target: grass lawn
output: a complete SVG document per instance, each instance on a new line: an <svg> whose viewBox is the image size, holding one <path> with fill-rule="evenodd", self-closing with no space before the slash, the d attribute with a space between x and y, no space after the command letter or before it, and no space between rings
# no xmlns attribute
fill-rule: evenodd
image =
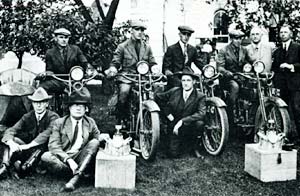
<svg viewBox="0 0 300 196"><path fill-rule="evenodd" d="M13 179L9 179L1 181L0 186L0 196L43 195L79 195L92 196L96 195L121 196L131 196L158 195L165 196L186 195L191 196L196 195L223 196L238 196L242 195L249 196L287 196L300 195L300 184L299 180L283 182L263 183L250 176L244 172L244 146L243 142L231 142L221 156L215 157L202 153L206 156L204 160L198 159L188 154L183 155L180 159L170 159L165 156L162 144L156 160L150 163L144 162L141 158L137 158L136 182L136 187L134 191L110 189L94 188L94 181L91 179L83 179L76 190L71 193L62 193L58 190L70 179L68 177L35 174L31 177L27 177L18 181ZM94 105L91 115L98 123L100 130L105 131L113 130L114 118L107 115L107 109L104 107L107 101L107 97L101 95L100 89L91 88L93 97ZM297 171L297 176L299 179L299 171Z"/></svg>

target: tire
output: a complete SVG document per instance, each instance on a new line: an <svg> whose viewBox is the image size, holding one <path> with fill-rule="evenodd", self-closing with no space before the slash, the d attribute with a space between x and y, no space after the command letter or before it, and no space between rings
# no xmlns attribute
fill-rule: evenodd
<svg viewBox="0 0 300 196"><path fill-rule="evenodd" d="M291 129L291 121L288 112L287 107L279 107L277 103L272 101L266 101L265 104L266 111L267 121L273 119L275 123L275 129L277 133L285 133L287 137L290 133ZM255 122L254 141L256 144L259 140L258 136L257 134L259 130L264 130L266 131L267 126L263 122L262 115L261 111L259 107L256 113Z"/></svg>
<svg viewBox="0 0 300 196"><path fill-rule="evenodd" d="M223 151L224 150L228 140L229 131L229 127L228 118L225 108L226 107L217 107L215 102L209 102L206 106L206 120L202 136L202 142L205 149L209 154L214 155L220 155Z"/></svg>
<svg viewBox="0 0 300 196"><path fill-rule="evenodd" d="M145 108L144 107L143 114L143 122L145 130L140 130L140 127L138 127L139 131L139 144L141 152L141 155L144 160L149 161L153 160L155 158L158 146L160 135L160 126L159 113L156 111L150 111ZM140 126L140 121L139 124Z"/></svg>

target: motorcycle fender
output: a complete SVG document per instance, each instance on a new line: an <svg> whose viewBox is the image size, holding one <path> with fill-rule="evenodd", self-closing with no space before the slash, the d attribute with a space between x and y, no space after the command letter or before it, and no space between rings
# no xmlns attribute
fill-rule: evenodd
<svg viewBox="0 0 300 196"><path fill-rule="evenodd" d="M282 99L278 97L272 97L274 96L270 97L265 97L265 102L273 102L279 107L288 107L288 106Z"/></svg>
<svg viewBox="0 0 300 196"><path fill-rule="evenodd" d="M217 107L226 107L226 106L225 102L221 99L217 97L207 97L206 99L206 103L212 102L216 104Z"/></svg>
<svg viewBox="0 0 300 196"><path fill-rule="evenodd" d="M147 110L149 110L151 112L156 111L160 111L160 109L158 105L155 101L151 100L146 100L144 101L143 102L143 107L147 108Z"/></svg>

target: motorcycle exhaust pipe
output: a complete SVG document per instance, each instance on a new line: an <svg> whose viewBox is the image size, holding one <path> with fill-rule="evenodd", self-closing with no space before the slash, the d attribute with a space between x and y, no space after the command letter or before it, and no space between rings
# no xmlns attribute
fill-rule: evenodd
<svg viewBox="0 0 300 196"><path fill-rule="evenodd" d="M83 84L80 82L75 82L73 85L73 87L75 91L79 91L83 88Z"/></svg>

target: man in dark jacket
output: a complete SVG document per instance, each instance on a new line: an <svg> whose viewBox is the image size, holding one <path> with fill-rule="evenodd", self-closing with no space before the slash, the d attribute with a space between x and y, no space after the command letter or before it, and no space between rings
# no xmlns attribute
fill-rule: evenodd
<svg viewBox="0 0 300 196"><path fill-rule="evenodd" d="M291 40L293 34L290 25L285 25L280 28L280 36L282 43L277 50L273 53L274 61L273 59L272 69L275 73L274 82L276 88L280 89L280 96L289 106L289 112L296 126L296 129L298 133L298 136L300 136L300 117L299 119L300 113L300 45L297 43Z"/></svg>
<svg viewBox="0 0 300 196"><path fill-rule="evenodd" d="M162 109L163 113L168 119L167 125L168 129L168 134L169 142L168 147L169 153L171 157L177 157L181 154L180 150L184 142L189 142L195 151L196 155L199 156L199 152L197 150L197 143L196 145L197 136L201 134L201 130L203 126L204 122L205 112L205 96L194 88L194 85L198 76L194 75L192 70L187 67L182 71L175 74L181 79L182 87L175 87L165 92L156 94L155 99Z"/></svg>
<svg viewBox="0 0 300 196"><path fill-rule="evenodd" d="M75 91L70 95L68 103L69 107L70 115L65 116L54 121L52 128L52 133L50 137L48 146L50 151L44 153L41 158L44 166L54 173L66 171L72 171L73 177L65 185L62 190L65 191L73 191L78 181L90 164L93 157L94 158L98 150L99 142L109 138L109 134L101 134L94 120L91 118L85 115L87 109L87 105L91 103L91 96L87 89L83 88L82 90L77 92Z"/></svg>
<svg viewBox="0 0 300 196"><path fill-rule="evenodd" d="M203 69L202 68L205 64L205 59L201 59L200 55L198 53L196 48L188 43L192 33L194 33L194 31L191 27L187 26L178 26L180 40L175 44L172 45L168 47L166 52L164 55L162 69L163 69L163 73L168 76L168 88L171 88L175 86L180 86L181 84L180 80L175 76L171 76L175 73L181 71L187 66L187 67L191 67L192 62L193 63L201 70Z"/></svg>
<svg viewBox="0 0 300 196"><path fill-rule="evenodd" d="M86 58L78 46L69 44L69 39L71 35L70 31L64 28L61 28L54 31L55 46L51 49L47 50L45 59L46 63L46 73L51 74L68 74L73 66L81 66L87 73L91 74L87 68L93 68L88 63ZM54 79L50 78L45 78L47 80L41 81L40 86L44 88L48 92L58 92L59 93L64 91L65 85L64 83ZM44 72L40 75L46 74Z"/></svg>
<svg viewBox="0 0 300 196"><path fill-rule="evenodd" d="M29 169L28 166L23 164L34 154L36 154L36 158L35 162L37 163L42 152L46 150L48 141L51 131L51 123L60 116L51 111L47 110L48 104L48 100L51 98L43 88L38 88L32 96L28 96L32 103L34 110L24 114L22 118L12 127L7 129L4 134L2 141L1 147L4 148L3 159L0 169L0 177L6 177L7 172L9 167L14 165L18 166L17 171L14 170L13 177L19 178L19 174L17 172L21 169Z"/></svg>

